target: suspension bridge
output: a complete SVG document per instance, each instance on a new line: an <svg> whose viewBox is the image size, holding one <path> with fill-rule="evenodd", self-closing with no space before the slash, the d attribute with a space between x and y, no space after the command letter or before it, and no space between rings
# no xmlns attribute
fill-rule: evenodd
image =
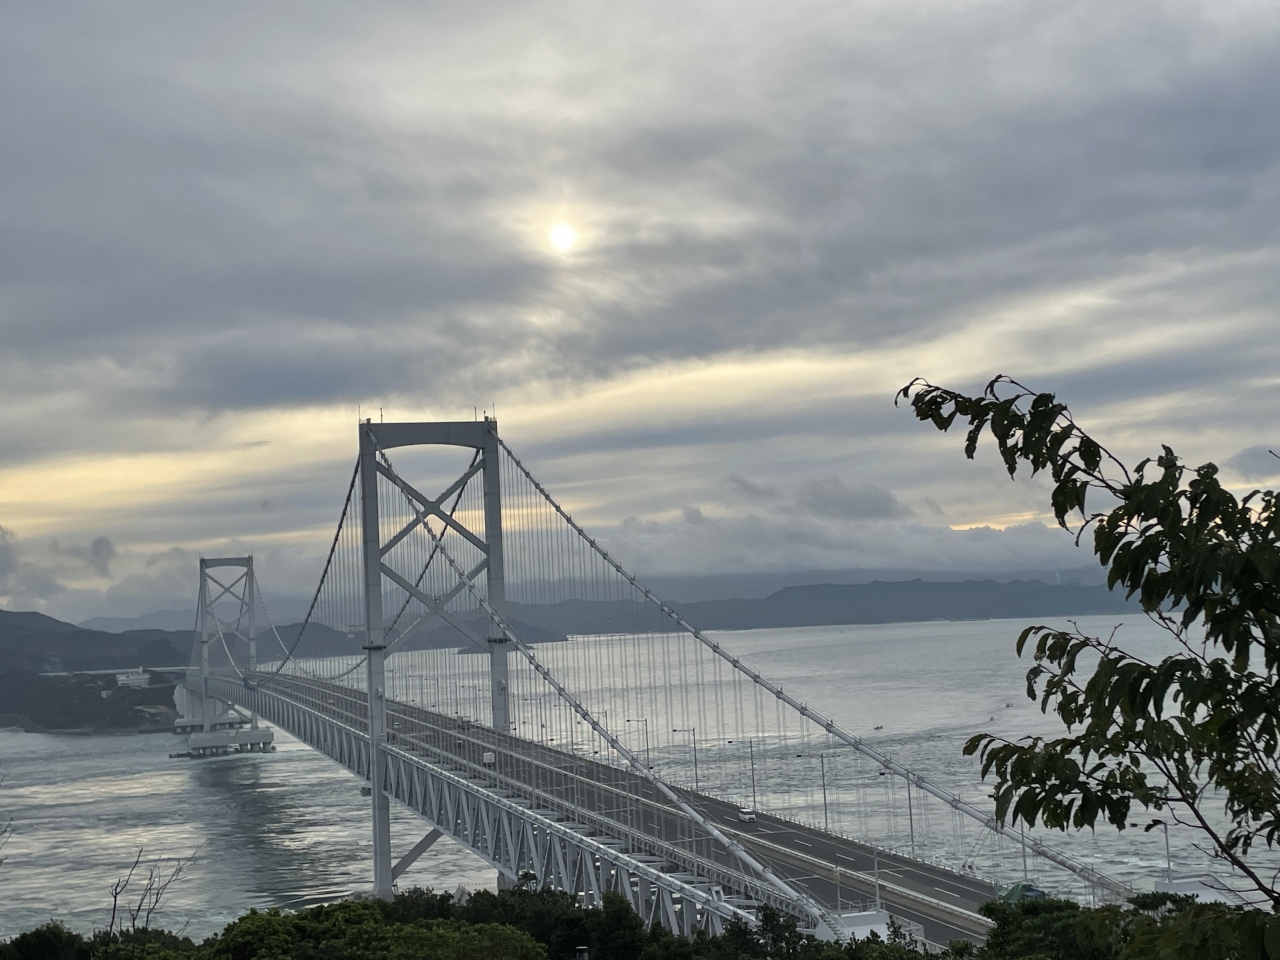
<svg viewBox="0 0 1280 960"><path fill-rule="evenodd" d="M1062 896L1117 898L1133 892L1083 863L997 821L991 808L936 785L772 682L653 594L572 519L499 436L497 421L359 424L359 451L319 584L303 623L285 628L272 623L249 556L201 561L197 642L179 700L184 724L216 747L262 749L270 738L217 726L233 710L264 719L326 755L366 782L371 802L373 895L390 897L397 878L441 836L448 836L494 867L503 886L531 878L594 905L610 890L623 895L644 920L684 934L717 933L734 917L753 924L767 905L824 939L844 940L889 914L922 944L984 939L990 925L976 910L1010 884L1030 876ZM398 838L394 858L390 804L406 805L430 827L421 838ZM434 478L444 489L424 494L420 477Z"/></svg>

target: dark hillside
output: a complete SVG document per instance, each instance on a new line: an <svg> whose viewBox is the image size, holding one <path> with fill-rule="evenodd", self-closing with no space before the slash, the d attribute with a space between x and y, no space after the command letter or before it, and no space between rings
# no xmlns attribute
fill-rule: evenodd
<svg viewBox="0 0 1280 960"><path fill-rule="evenodd" d="M0 669L20 669L49 672L158 666L175 666L188 663L192 634L151 630L133 631L123 634L113 634L84 629L38 613L0 611Z"/></svg>
<svg viewBox="0 0 1280 960"><path fill-rule="evenodd" d="M174 685L167 682L140 688L120 687L113 676L45 677L23 670L0 671L0 726L21 726L30 731L123 732L171 731L176 714L173 698Z"/></svg>

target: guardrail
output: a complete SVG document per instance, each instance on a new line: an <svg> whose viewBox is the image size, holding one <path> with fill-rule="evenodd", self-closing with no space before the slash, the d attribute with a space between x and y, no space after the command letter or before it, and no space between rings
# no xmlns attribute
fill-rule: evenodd
<svg viewBox="0 0 1280 960"><path fill-rule="evenodd" d="M936 899L877 877L831 864L826 861L759 838L754 834L733 830L738 837L756 847L762 847L793 861L798 861L808 866L824 870L841 878L853 880L852 886L874 895L878 887L883 899L884 892L888 892L893 900L904 901L945 918L972 926L975 933L981 936L994 927L994 923L981 915Z"/></svg>

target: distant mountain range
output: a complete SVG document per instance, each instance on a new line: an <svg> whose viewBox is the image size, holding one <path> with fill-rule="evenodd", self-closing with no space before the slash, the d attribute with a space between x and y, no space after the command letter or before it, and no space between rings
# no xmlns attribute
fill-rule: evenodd
<svg viewBox="0 0 1280 960"><path fill-rule="evenodd" d="M891 583L918 580L934 583L951 583L975 580L1003 583L1038 580L1045 584L1076 586L1100 586L1105 584L1106 570L1100 564L1056 569L1025 569L965 575L960 574L899 568L859 569L797 570L766 573L740 573L691 576L640 576L642 580L658 595L670 603L693 603L711 600L764 599L788 587L827 585L864 585L876 582Z"/></svg>
<svg viewBox="0 0 1280 960"><path fill-rule="evenodd" d="M999 619L1029 617L1056 617L1116 613L1137 610L1137 605L1103 587L1047 584L1038 580L1003 582L992 581L936 582L913 580L845 585L823 584L787 587L764 598L702 601L677 605L679 610L694 624L707 629L746 629L774 627L902 622L932 620Z"/></svg>
<svg viewBox="0 0 1280 960"><path fill-rule="evenodd" d="M157 630L175 632L191 632L195 622L195 609L184 611L161 610L135 618L113 617L97 617L81 622L79 626L86 629L110 633L120 633L137 630Z"/></svg>
<svg viewBox="0 0 1280 960"><path fill-rule="evenodd" d="M799 570L765 573L742 573L693 576L657 576L640 578L661 597L671 604L688 606L709 601L737 601L769 598L791 587L885 584L914 581L933 583L959 583L967 578L953 574L905 569L860 569L837 570ZM138 617L97 617L78 623L83 628L111 633L150 629L177 632L191 631L195 618L195 609L157 611ZM1074 568L996 572L981 575L981 582L1007 583L1018 581L1037 581L1049 585L1098 587L1105 583L1106 570L1097 564ZM271 612L277 624L295 623L303 619L309 601L305 597L273 597Z"/></svg>
<svg viewBox="0 0 1280 960"><path fill-rule="evenodd" d="M697 627L708 630L720 630L923 621L1077 616L1135 611L1138 607L1100 586L1065 586L1033 580L1004 583L994 581L932 582L915 580L861 584L819 584L787 587L762 598L715 600L671 604L672 608ZM670 619L656 606L646 602L569 600L544 606L510 603L510 615L554 634L657 632L671 629Z"/></svg>
<svg viewBox="0 0 1280 960"><path fill-rule="evenodd" d="M672 605L688 620L702 629L717 630L971 619L1041 618L1134 612L1137 606L1102 586L1048 584L1038 580L938 582L916 580L854 584L813 584L787 587L759 598L706 600ZM193 639L192 630L136 629L113 632L89 625L114 625L120 618L98 618L78 627L41 614L0 611L0 669L22 668L49 672L187 664ZM510 604L509 614L515 627L532 642L545 642L565 635L667 630L671 623L657 607L643 602L572 600L546 606ZM407 641L408 649L467 644L453 629L439 624ZM181 617L190 625L195 613L162 611L140 620L168 624ZM279 628L282 641L290 645L298 630L297 623ZM353 652L360 644L352 638Z"/></svg>
<svg viewBox="0 0 1280 960"><path fill-rule="evenodd" d="M155 630L132 630L121 633L110 633L78 627L35 612L13 612L0 610L0 669L24 669L48 672L183 665L189 661L192 633Z"/></svg>

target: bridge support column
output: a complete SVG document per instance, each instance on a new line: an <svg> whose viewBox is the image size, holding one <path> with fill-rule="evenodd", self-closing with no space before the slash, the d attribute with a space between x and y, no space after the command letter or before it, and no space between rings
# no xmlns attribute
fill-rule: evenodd
<svg viewBox="0 0 1280 960"><path fill-rule="evenodd" d="M212 715L208 695L208 678L210 674L209 647L210 638L208 626L208 589L206 575L206 560L202 557L199 563L198 624L200 650L202 684L200 694L200 716L203 721L203 729L206 733L210 732Z"/></svg>
<svg viewBox="0 0 1280 960"><path fill-rule="evenodd" d="M248 666L250 672L257 672L257 653L255 623L255 604L257 592L255 575L251 555L248 562L244 595L247 599L247 631L249 654ZM259 730L258 717L256 711L251 711L251 730Z"/></svg>
<svg viewBox="0 0 1280 960"><path fill-rule="evenodd" d="M371 791L373 846L373 895L388 900L394 895L392 874L393 866L391 858L389 800L385 791L386 773L386 757L383 749L386 739L385 646L379 644L364 647L367 653L367 677L369 692L369 720L370 753L369 774Z"/></svg>
<svg viewBox="0 0 1280 960"><path fill-rule="evenodd" d="M386 740L384 623L383 619L380 526L378 501L376 448L367 423L360 425L360 487L366 628L369 755L369 770L372 810L373 858L373 896L387 900L393 896L389 804L385 790L386 774L386 758L383 750Z"/></svg>
<svg viewBox="0 0 1280 960"><path fill-rule="evenodd" d="M497 424L495 419L486 418L485 424L487 428L483 450L483 479L485 534L487 550L487 599L499 614L506 616L501 499L500 450L497 438ZM511 732L511 720L508 700L510 643L499 628L491 622L489 627L492 728L507 733Z"/></svg>
<svg viewBox="0 0 1280 960"><path fill-rule="evenodd" d="M246 601L246 611L249 666L249 671L257 671L257 653L255 627L256 580L253 565L252 557L249 557L245 576L246 582L243 595Z"/></svg>

